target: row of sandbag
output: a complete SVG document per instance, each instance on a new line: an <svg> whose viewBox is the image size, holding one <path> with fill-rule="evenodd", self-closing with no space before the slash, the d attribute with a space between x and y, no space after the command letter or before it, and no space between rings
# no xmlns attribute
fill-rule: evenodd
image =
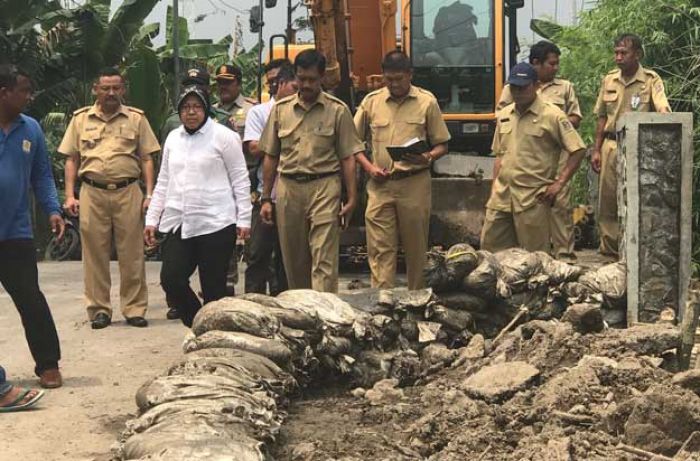
<svg viewBox="0 0 700 461"><path fill-rule="evenodd" d="M624 263L615 263L604 266L596 270L585 270L581 267L556 260L544 252L530 252L517 248L491 253L487 251L477 251L467 244L453 245L447 252L431 252L425 271L426 283L433 288L440 298L447 299L442 303L450 309L467 310L478 316L483 313L489 316L494 314L508 318L515 314L521 305L530 308L531 317L543 319L560 316L568 305L584 302L594 302L607 310L614 324L623 321L619 314L624 315L624 299L626 291L626 273Z"/></svg>
<svg viewBox="0 0 700 461"><path fill-rule="evenodd" d="M307 290L294 290L283 293L276 298L254 294L222 299L205 305L195 317L192 328L183 345L185 357L164 374L148 381L138 390L136 399L141 415L128 423L118 450L118 458L124 460L180 460L261 461L267 459L265 447L274 439L284 418L284 403L299 387L327 372L353 373L361 378L376 379L369 371L371 366L382 367L385 363L358 360L360 349L378 347L387 342L394 342L399 333L397 323L387 316L369 314L355 309L334 295Z"/></svg>

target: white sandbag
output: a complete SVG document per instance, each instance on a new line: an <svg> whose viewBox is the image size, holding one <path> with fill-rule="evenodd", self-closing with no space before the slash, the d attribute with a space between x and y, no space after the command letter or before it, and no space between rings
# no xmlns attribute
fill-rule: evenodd
<svg viewBox="0 0 700 461"><path fill-rule="evenodd" d="M253 302L265 307L267 312L277 317L281 324L287 327L299 330L315 330L320 326L318 317L314 313L310 313L298 308L294 303L285 300L256 293L246 293L237 298Z"/></svg>

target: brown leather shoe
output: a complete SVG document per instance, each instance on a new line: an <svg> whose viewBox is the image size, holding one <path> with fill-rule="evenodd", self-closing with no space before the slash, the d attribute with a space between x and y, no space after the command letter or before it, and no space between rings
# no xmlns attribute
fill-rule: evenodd
<svg viewBox="0 0 700 461"><path fill-rule="evenodd" d="M61 387L63 385L62 376L58 368L53 369L49 369L42 372L39 377L39 383L42 388L52 389Z"/></svg>

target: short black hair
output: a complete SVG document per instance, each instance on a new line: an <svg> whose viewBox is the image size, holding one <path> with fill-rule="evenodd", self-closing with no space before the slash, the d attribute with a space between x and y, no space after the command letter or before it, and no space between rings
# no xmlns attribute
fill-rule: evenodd
<svg viewBox="0 0 700 461"><path fill-rule="evenodd" d="M279 72L276 77L276 80L278 84L282 83L286 83L295 80L296 76L294 71L294 67L290 63L283 65L279 68Z"/></svg>
<svg viewBox="0 0 700 461"><path fill-rule="evenodd" d="M299 69L305 69L316 68L320 74L324 74L326 69L326 59L324 55L315 49L307 49L298 54L294 62L295 72Z"/></svg>
<svg viewBox="0 0 700 461"><path fill-rule="evenodd" d="M396 72L412 72L412 64L410 58L403 51L396 49L386 54L383 59L381 65L383 72L391 71Z"/></svg>
<svg viewBox="0 0 700 461"><path fill-rule="evenodd" d="M535 59L540 63L544 62L550 54L554 54L557 56L561 56L561 51L558 46L551 42L546 40L543 40L536 43L530 48L529 59L529 63L533 64Z"/></svg>
<svg viewBox="0 0 700 461"><path fill-rule="evenodd" d="M279 58L281 59L274 59L267 63L264 69L265 74L266 73L272 70L279 68L281 68L286 65L290 65L291 67L291 63L288 59L284 58Z"/></svg>
<svg viewBox="0 0 700 461"><path fill-rule="evenodd" d="M643 47L641 38L638 35L630 33L624 33L616 37L614 41L614 46L620 46L629 43L633 50L641 51L643 54Z"/></svg>
<svg viewBox="0 0 700 461"><path fill-rule="evenodd" d="M17 85L19 76L23 76L30 80L30 75L15 65L11 64L0 64L0 88L4 88L13 89Z"/></svg>
<svg viewBox="0 0 700 461"><path fill-rule="evenodd" d="M119 76L123 82L125 82L125 78L122 74L117 68L113 67L106 67L101 69L98 73L96 77L96 82L100 82L98 81L103 77L108 77Z"/></svg>

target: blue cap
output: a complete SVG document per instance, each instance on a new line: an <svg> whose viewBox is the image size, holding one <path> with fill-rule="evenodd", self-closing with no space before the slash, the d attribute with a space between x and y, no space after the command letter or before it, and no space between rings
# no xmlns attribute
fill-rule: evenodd
<svg viewBox="0 0 700 461"><path fill-rule="evenodd" d="M512 68L507 81L508 84L521 87L530 85L531 84L537 82L538 78L537 73L533 66L528 63L522 62L517 64Z"/></svg>

